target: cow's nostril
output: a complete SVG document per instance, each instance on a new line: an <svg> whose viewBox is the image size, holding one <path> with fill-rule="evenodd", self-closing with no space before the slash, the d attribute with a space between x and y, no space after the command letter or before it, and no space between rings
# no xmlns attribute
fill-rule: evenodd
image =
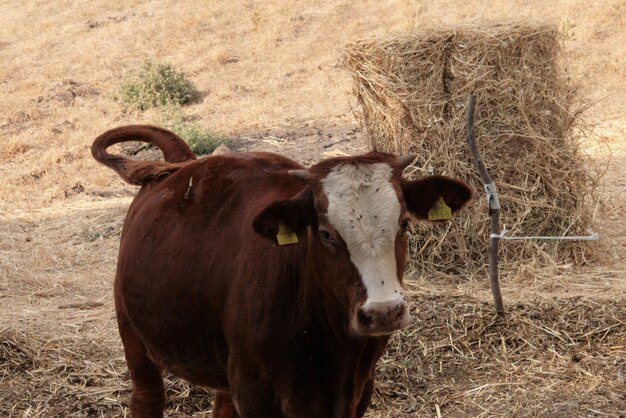
<svg viewBox="0 0 626 418"><path fill-rule="evenodd" d="M373 322L373 318L369 315L362 311L364 310L359 310L358 315L358 319L359 323L362 327L367 328L371 327L371 326Z"/></svg>
<svg viewBox="0 0 626 418"><path fill-rule="evenodd" d="M398 305L396 309L397 313L395 317L395 320L397 320L401 318L404 315L405 311L405 306L401 304L402 305Z"/></svg>

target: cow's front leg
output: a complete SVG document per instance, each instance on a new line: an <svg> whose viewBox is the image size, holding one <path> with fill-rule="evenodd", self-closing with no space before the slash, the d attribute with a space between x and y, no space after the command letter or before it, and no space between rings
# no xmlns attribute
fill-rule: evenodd
<svg viewBox="0 0 626 418"><path fill-rule="evenodd" d="M213 418L241 418L237 411L233 403L231 395L229 393L218 391L216 391L214 404L213 411Z"/></svg>
<svg viewBox="0 0 626 418"><path fill-rule="evenodd" d="M286 418L277 402L274 391L269 384L259 379L252 373L248 373L231 366L229 373L229 381L231 389L231 396L236 405L241 418Z"/></svg>
<svg viewBox="0 0 626 418"><path fill-rule="evenodd" d="M372 378L367 381L365 385L359 402L356 409L356 415L355 413L356 418L362 418L364 415L367 409L370 405L374 387L374 379Z"/></svg>

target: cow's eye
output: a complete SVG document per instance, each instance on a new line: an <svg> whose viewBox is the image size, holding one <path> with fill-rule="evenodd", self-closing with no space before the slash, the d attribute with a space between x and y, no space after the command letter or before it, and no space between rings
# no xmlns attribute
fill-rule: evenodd
<svg viewBox="0 0 626 418"><path fill-rule="evenodd" d="M335 241L333 237L328 231L324 230L320 230L320 237L323 242L329 244L334 244Z"/></svg>
<svg viewBox="0 0 626 418"><path fill-rule="evenodd" d="M404 219L401 224L401 229L402 233L406 233L408 230L410 226L410 222L409 219Z"/></svg>

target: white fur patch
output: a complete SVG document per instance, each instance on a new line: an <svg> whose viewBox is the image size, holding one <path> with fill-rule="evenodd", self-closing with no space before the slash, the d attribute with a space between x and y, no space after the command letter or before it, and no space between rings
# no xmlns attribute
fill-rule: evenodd
<svg viewBox="0 0 626 418"><path fill-rule="evenodd" d="M400 300L402 289L397 279L397 272L395 252L395 240L399 228L398 224L401 208L397 195L390 182L393 170L391 166L385 163L376 163L372 164L347 164L338 166L329 172L322 184L329 202L327 217L331 224L346 242L352 262L360 273L362 281L367 291L367 302L389 301L393 299Z"/></svg>

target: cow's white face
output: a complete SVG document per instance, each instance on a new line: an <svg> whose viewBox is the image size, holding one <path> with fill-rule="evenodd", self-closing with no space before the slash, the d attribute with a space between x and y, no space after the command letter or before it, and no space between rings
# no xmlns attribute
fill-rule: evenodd
<svg viewBox="0 0 626 418"><path fill-rule="evenodd" d="M400 228L402 208L398 195L391 182L393 169L388 163L350 163L336 166L326 176L322 182L322 187L328 201L327 217L328 221L345 242L351 261L358 271L367 294L366 300L358 309L351 321L352 328L359 333L371 335L382 335L404 327L409 323L409 316L398 277L395 242Z"/></svg>
<svg viewBox="0 0 626 418"><path fill-rule="evenodd" d="M334 304L348 306L349 326L356 335L369 336L386 335L407 325L409 321L408 309L402 293L401 281L404 265L407 241L404 232L410 214L415 219L428 220L433 209L442 199L449 209L448 216L458 211L471 199L472 193L467 184L452 178L441 176L429 176L415 181L401 178L401 172L412 160L414 156L396 157L390 154L373 152L362 156L333 158L319 163L306 170L291 170L287 173L293 179L289 186L294 188L298 181L303 182L300 191L291 198L272 202L256 216L252 226L261 235L277 244L281 228L287 228L308 244L309 267L315 279L312 283L324 294L336 298Z"/></svg>

